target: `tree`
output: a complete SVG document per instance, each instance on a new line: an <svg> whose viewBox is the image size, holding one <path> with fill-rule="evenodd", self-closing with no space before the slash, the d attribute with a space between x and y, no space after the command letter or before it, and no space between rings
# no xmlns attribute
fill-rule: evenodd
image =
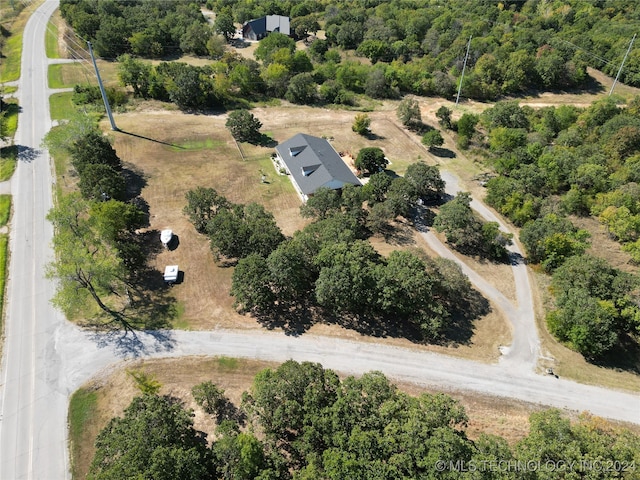
<svg viewBox="0 0 640 480"><path fill-rule="evenodd" d="M208 222L222 209L226 209L230 208L231 204L225 197L221 195L213 188L197 187L196 189L188 191L185 196L188 204L184 207L183 213L187 215L194 226L199 233L205 233Z"/></svg>
<svg viewBox="0 0 640 480"><path fill-rule="evenodd" d="M267 257L267 264L270 275L268 279L273 290L277 296L279 304L303 303L309 298L318 274L318 269L313 263L314 253L308 251L307 238L299 233L291 239L283 242Z"/></svg>
<svg viewBox="0 0 640 480"><path fill-rule="evenodd" d="M339 243L322 249L314 261L320 268L320 273L315 285L315 295L319 304L335 312L342 312L362 314L372 311L376 296L375 266L381 261L379 255L367 241L357 241L351 244Z"/></svg>
<svg viewBox="0 0 640 480"><path fill-rule="evenodd" d="M446 241L456 248L462 250L467 250L478 243L480 233L472 210L470 206L471 200L471 195L467 192L461 192L448 202L441 206L439 215L437 215L433 226L437 231L445 233Z"/></svg>
<svg viewBox="0 0 640 480"><path fill-rule="evenodd" d="M303 217L311 217L319 219L323 219L341 210L341 200L339 192L336 190L323 187L317 190L300 208L300 212Z"/></svg>
<svg viewBox="0 0 640 480"><path fill-rule="evenodd" d="M389 43L381 40L369 39L364 41L357 47L356 53L369 59L374 64L381 60L388 62L391 60L391 52Z"/></svg>
<svg viewBox="0 0 640 480"><path fill-rule="evenodd" d="M135 59L129 55L125 54L118 57L118 74L120 82L123 86L131 86L135 97L149 98L150 83L152 72L152 66L139 60Z"/></svg>
<svg viewBox="0 0 640 480"><path fill-rule="evenodd" d="M312 105L318 100L317 85L311 73L306 72L304 73L300 73L292 77L289 82L289 85L285 94L285 98L292 103Z"/></svg>
<svg viewBox="0 0 640 480"><path fill-rule="evenodd" d="M97 164L105 165L119 171L123 167L120 159L111 145L108 138L94 127L90 130L80 135L68 148L72 159L71 163L81 177L85 169L88 165Z"/></svg>
<svg viewBox="0 0 640 480"><path fill-rule="evenodd" d="M370 128L371 120L369 116L365 113L361 113L355 115L354 121L352 125L352 131L360 135L368 135L370 132Z"/></svg>
<svg viewBox="0 0 640 480"><path fill-rule="evenodd" d="M324 370L321 365L308 362L298 363L290 360L280 365L276 370L266 369L258 373L255 378L246 402L251 415L255 415L255 420L264 433L267 444L277 446L290 454L290 465L299 467L305 464L305 456L314 452L321 453L330 437L323 441L324 433L329 434L330 424L323 425L322 419L326 417L328 407L334 403L340 382L338 377L332 370Z"/></svg>
<svg viewBox="0 0 640 480"><path fill-rule="evenodd" d="M370 175L369 180L362 188L363 194L363 198L368 201L369 205L373 205L375 203L379 203L384 201L387 193L393 181L392 177L383 171L384 172L378 172Z"/></svg>
<svg viewBox="0 0 640 480"><path fill-rule="evenodd" d="M447 242L463 253L474 254L484 257L495 259L503 259L507 253L506 247L512 243L511 235L501 232L497 223L493 222L482 222L475 215L470 207L471 197L469 193L465 192L458 194L455 198L440 207L440 212L434 221L434 228L440 232L444 232Z"/></svg>
<svg viewBox="0 0 640 480"><path fill-rule="evenodd" d="M388 161L385 156L383 151L377 147L367 147L360 150L355 161L355 166L358 170L367 172L370 174L378 173L384 170L388 164Z"/></svg>
<svg viewBox="0 0 640 480"><path fill-rule="evenodd" d="M422 126L422 121L421 114L418 102L414 99L406 98L399 103L396 113L398 118L402 123L405 126L409 128L418 128Z"/></svg>
<svg viewBox="0 0 640 480"><path fill-rule="evenodd" d="M464 113L460 118L456 124L457 131L459 135L468 138L472 138L475 132L475 128L479 120L478 116L474 115L475 114Z"/></svg>
<svg viewBox="0 0 640 480"><path fill-rule="evenodd" d="M167 86L167 91L170 101L174 103L182 110L197 110L205 107L212 90L211 83L209 77L203 67L196 67L186 64L177 64L170 81Z"/></svg>
<svg viewBox="0 0 640 480"><path fill-rule="evenodd" d="M433 151L433 147L438 147L444 145L444 140L439 130L433 129L425 133L422 137L421 142L429 148L429 151Z"/></svg>
<svg viewBox="0 0 640 480"><path fill-rule="evenodd" d="M398 177L393 179L386 196L385 202L388 206L393 214L394 217L401 216L409 219L411 209L419 197L416 189L413 183L406 178L402 177Z"/></svg>
<svg viewBox="0 0 640 480"><path fill-rule="evenodd" d="M545 216L526 223L520 232L520 239L524 246L530 261L534 263L542 263L545 270L551 271L558 267L569 257L583 253L588 246L587 240L589 236L588 231L576 229L570 220L558 216L554 214L549 214Z"/></svg>
<svg viewBox="0 0 640 480"><path fill-rule="evenodd" d="M99 201L107 199L111 199L124 200L126 191L126 182L121 172L106 164L89 164L83 168L78 186L82 195L86 199Z"/></svg>
<svg viewBox="0 0 640 480"><path fill-rule="evenodd" d="M265 258L255 252L245 257L240 259L233 272L230 294L235 297L234 306L242 312L254 311L260 314L268 311L273 307L276 297L271 287L271 275Z"/></svg>
<svg viewBox="0 0 640 480"><path fill-rule="evenodd" d="M147 220L145 213L133 203L126 203L112 199L107 201L95 202L89 206L89 215L94 223L97 234L116 249L120 258L130 274L143 265L147 258L136 234L136 230L144 226Z"/></svg>
<svg viewBox="0 0 640 480"><path fill-rule="evenodd" d="M47 277L58 279L56 292L52 301L69 317L84 307L88 298L92 298L103 312L113 316L114 308L104 300L110 293L119 292L124 296L125 282L125 267L113 248L95 230L92 219L88 215L89 203L76 194L70 194L61 198L57 206L50 211L47 218L51 221L56 232L53 241L55 260L47 266Z"/></svg>
<svg viewBox="0 0 640 480"><path fill-rule="evenodd" d="M260 75L269 92L276 97L283 97L286 93L288 87L288 83L291 76L291 72L287 66L279 63L271 63L264 69L263 69Z"/></svg>
<svg viewBox="0 0 640 480"><path fill-rule="evenodd" d="M207 234L209 235L211 247L216 255L222 255L228 258L243 258L253 253L257 253L265 258L284 240L284 236L276 223L272 214L265 210L263 206L255 203L251 203L247 205L234 205L230 208L222 208L207 224Z"/></svg>
<svg viewBox="0 0 640 480"><path fill-rule="evenodd" d="M205 381L193 387L191 391L193 397L196 402L207 414L216 415L218 419L222 418L223 410L226 406L227 400L224 394L224 389L219 387L211 381Z"/></svg>
<svg viewBox="0 0 640 480"><path fill-rule="evenodd" d="M320 31L320 26L317 20L315 15L308 15L304 16L292 18L291 23L291 29L295 34L298 39L303 39L307 37L310 33L315 34L319 29Z"/></svg>
<svg viewBox="0 0 640 480"><path fill-rule="evenodd" d="M214 34L209 37L206 44L206 51L210 58L214 59L218 59L222 58L225 52L225 48L226 42L225 37L221 35Z"/></svg>
<svg viewBox="0 0 640 480"><path fill-rule="evenodd" d="M232 13L230 9L225 8L216 14L216 18L214 24L214 30L218 33L224 36L227 43L234 35L236 30L233 19Z"/></svg>
<svg viewBox="0 0 640 480"><path fill-rule="evenodd" d="M430 166L423 162L418 162L408 166L404 177L415 187L416 192L419 197L426 201L432 201L441 199L445 191L445 183L440 174L438 166Z"/></svg>
<svg viewBox="0 0 640 480"><path fill-rule="evenodd" d="M237 141L253 143L257 142L261 137L259 130L262 126L262 123L251 113L247 110L236 110L229 114L225 125L230 131L232 135Z"/></svg>
<svg viewBox="0 0 640 480"><path fill-rule="evenodd" d="M222 436L213 446L212 450L218 466L219 478L230 479L282 478L278 473L268 469L267 461L262 443L253 435L249 433L238 433L234 431ZM262 477L261 472L267 468L267 473Z"/></svg>
<svg viewBox="0 0 640 480"><path fill-rule="evenodd" d="M165 397L154 395L145 395L134 398L130 405L125 409L123 417L112 419L96 438L96 452L90 467L90 478L97 480L124 478L156 478L161 479L182 478L187 480L206 479L213 479L215 470L210 453L200 439L193 426L191 415L180 404Z"/></svg>
<svg viewBox="0 0 640 480"><path fill-rule="evenodd" d="M262 61L266 65L272 62L272 57L279 49L285 49L292 55L296 48L295 41L288 36L278 32L272 32L266 37L259 41L259 43L254 53L255 58Z"/></svg>
<svg viewBox="0 0 640 480"><path fill-rule="evenodd" d="M208 23L195 22L188 27L180 39L180 48L184 53L202 56L207 55L208 52L207 47L208 40L213 36L214 32Z"/></svg>
<svg viewBox="0 0 640 480"><path fill-rule="evenodd" d="M452 125L451 115L453 111L444 105L442 105L436 112L436 116L438 119L441 126L446 129L451 129Z"/></svg>
<svg viewBox="0 0 640 480"><path fill-rule="evenodd" d="M516 100L511 101L499 101L491 108L484 111L483 116L485 117L490 128L502 127L507 128L512 128L516 129L521 128L525 130L529 128L529 120L524 110L519 105Z"/></svg>
<svg viewBox="0 0 640 480"><path fill-rule="evenodd" d="M384 266L379 268L377 276L377 289L379 293L377 302L381 310L389 314L398 315L417 326L425 338L435 338L440 332L448 313L434 299L433 291L434 281L427 272L425 263L414 254L406 251L393 251L389 256Z"/></svg>

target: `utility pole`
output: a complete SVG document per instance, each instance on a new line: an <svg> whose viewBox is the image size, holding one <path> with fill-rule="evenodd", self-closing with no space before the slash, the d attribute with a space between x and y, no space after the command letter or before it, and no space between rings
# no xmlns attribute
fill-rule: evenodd
<svg viewBox="0 0 640 480"><path fill-rule="evenodd" d="M461 91L467 62L469 54L470 48L470 44L472 37L471 35L470 37L467 46L466 52L464 60L462 73L460 83L458 89L455 105L458 106Z"/></svg>
<svg viewBox="0 0 640 480"><path fill-rule="evenodd" d="M91 43L87 42L90 54L95 70L101 94L105 107L107 115L109 119L111 125L111 129L115 131L119 131L119 129L116 125L114 120L108 100L106 92L104 88L100 74L97 66L93 52Z"/></svg>
<svg viewBox="0 0 640 480"><path fill-rule="evenodd" d="M625 54L616 76L609 93L609 96L611 96L613 92L620 75L623 68L625 62L630 52L635 39L637 34L634 34L634 35Z"/></svg>

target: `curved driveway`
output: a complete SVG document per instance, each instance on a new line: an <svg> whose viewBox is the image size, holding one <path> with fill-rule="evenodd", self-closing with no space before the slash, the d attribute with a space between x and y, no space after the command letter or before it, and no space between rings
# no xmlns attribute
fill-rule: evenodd
<svg viewBox="0 0 640 480"><path fill-rule="evenodd" d="M11 230L11 254L0 392L0 479L69 479L66 416L69 395L98 372L115 368L126 356L175 357L185 355L224 355L278 361L289 359L317 361L328 367L347 373L358 374L374 369L382 371L390 377L444 390L469 390L576 410L587 410L604 417L640 423L640 400L638 396L534 374L532 367L537 357L537 338L528 315L530 295L519 296L515 312L506 312L514 326L514 344L504 360L493 366L421 351L307 335L295 338L267 331L152 332L126 336L92 335L67 322L49 304L55 286L43 277L44 267L51 258L50 243L52 232L45 216L51 205L51 174L47 152L39 150L42 137L51 125L46 87L47 61L44 51L44 35L47 20L58 5L58 0L45 0L25 27L21 78L18 93L22 109L15 141L22 146L23 155L12 181L14 208ZM524 267L513 271L518 275L527 275ZM528 334L520 336L521 327ZM498 295L494 300L501 305Z"/></svg>

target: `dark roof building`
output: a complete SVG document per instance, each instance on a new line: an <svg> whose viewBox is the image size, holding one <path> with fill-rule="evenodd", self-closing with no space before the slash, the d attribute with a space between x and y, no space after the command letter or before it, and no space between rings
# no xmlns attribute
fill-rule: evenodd
<svg viewBox="0 0 640 480"><path fill-rule="evenodd" d="M243 38L250 40L259 40L265 37L272 32L279 32L288 36L290 35L290 22L289 17L277 15L267 15L267 16L247 22L243 25L242 32Z"/></svg>
<svg viewBox="0 0 640 480"><path fill-rule="evenodd" d="M318 189L324 187L332 189L341 189L345 184L362 185L358 179L327 140L317 137L301 133L280 144L275 148L278 157L286 167L294 186L305 202Z"/></svg>

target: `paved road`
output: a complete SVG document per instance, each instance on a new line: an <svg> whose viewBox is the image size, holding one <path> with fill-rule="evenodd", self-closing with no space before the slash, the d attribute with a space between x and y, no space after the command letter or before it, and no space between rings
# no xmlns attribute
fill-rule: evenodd
<svg viewBox="0 0 640 480"><path fill-rule="evenodd" d="M54 285L43 277L44 266L51 257L49 246L52 232L44 217L51 205L51 176L47 152L38 150L44 134L51 125L47 99L44 35L46 21L57 6L57 0L46 0L28 22L24 34L23 64L18 94L22 108L15 142L23 146L23 155L11 184L14 201L6 325L0 391L0 479L69 479L67 448L66 414L69 394L98 372L112 370L126 357L176 357L186 355L224 355L278 361L289 359L319 361L327 367L356 375L376 368L391 377L445 390L468 390L578 410L588 410L604 417L640 423L640 398L635 395L582 385L569 381L535 374L530 366L537 355L535 337L524 336L526 348L511 349L524 353L492 366L421 351L307 335L297 338L266 331L161 332L141 333L136 336L93 335L66 322L49 304ZM515 329L519 330L519 311L510 315ZM527 298L519 295L517 309L526 308Z"/></svg>
<svg viewBox="0 0 640 480"><path fill-rule="evenodd" d="M51 332L62 320L48 302L54 290L53 284L44 278L44 266L52 259L49 246L53 230L45 218L45 213L51 208L51 172L47 152L40 150L41 140L50 127L48 93L46 88L47 62L44 52L44 30L49 17L57 6L57 2L45 2L31 17L24 31L24 51L17 95L22 106L15 141L21 148L20 159L11 183L14 211L11 228L9 281L7 294L6 319L0 402L0 479L36 478L61 478L66 471L65 414L67 395L56 390L55 361L50 352Z"/></svg>

